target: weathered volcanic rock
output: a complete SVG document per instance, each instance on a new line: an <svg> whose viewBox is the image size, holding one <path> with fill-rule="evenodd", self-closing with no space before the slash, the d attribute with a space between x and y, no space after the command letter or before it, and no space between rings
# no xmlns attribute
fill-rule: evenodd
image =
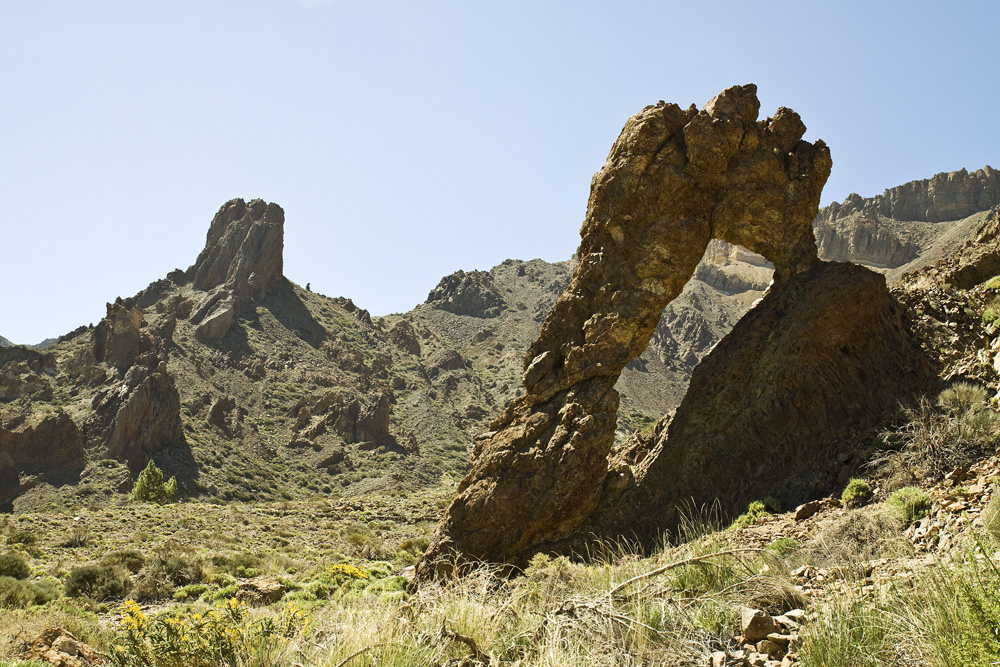
<svg viewBox="0 0 1000 667"><path fill-rule="evenodd" d="M889 293L883 276L854 264L823 263L789 280L780 281L695 368L687 394L666 429L650 437L638 438L617 451L607 478L600 509L586 525L586 534L618 537L626 526L630 535L652 546L663 531L675 527L677 506L688 500L696 506L718 504L724 517L739 514L753 500L772 495L789 508L833 490L838 483L832 467L856 438L877 428L915 388L927 386L934 374L930 362L910 333L904 309Z"/></svg>
<svg viewBox="0 0 1000 667"><path fill-rule="evenodd" d="M12 415L5 418L0 417L0 511L9 511L9 504L13 499L39 483L46 482L56 482L83 469L86 462L80 430L70 416L63 412Z"/></svg>
<svg viewBox="0 0 1000 667"><path fill-rule="evenodd" d="M84 424L84 436L89 447L101 447L108 457L127 459L133 466L144 465L151 453L163 446L176 444L184 440L180 415L180 398L172 377L167 371L167 353L177 321L172 315L161 316L154 325L148 325L140 310L129 311L119 304L108 304L108 316L96 327L94 348L98 361L114 362L120 373L120 378L108 384L95 395L92 403L93 413ZM100 332L108 333L105 338L97 337Z"/></svg>
<svg viewBox="0 0 1000 667"><path fill-rule="evenodd" d="M882 195L866 200L855 194L849 195L842 204L832 204L824 209L823 213L817 220L817 224L859 212L870 216L879 215L900 220L935 222L960 219L1000 204L1000 172L988 166L971 173L964 169L956 172L940 173L929 179L911 182L886 190Z"/></svg>
<svg viewBox="0 0 1000 667"><path fill-rule="evenodd" d="M919 246L909 239L900 237L897 233L874 218L858 213L834 220L824 219L816 223L814 228L820 256L826 260L839 261L848 261L868 264L883 268L895 268L914 260L919 254Z"/></svg>
<svg viewBox="0 0 1000 667"><path fill-rule="evenodd" d="M995 276L1000 274L1000 205L992 210L987 220L979 226L975 239L967 242L958 253L931 266L905 275L902 279L902 283L913 286L945 284L960 289L967 290Z"/></svg>
<svg viewBox="0 0 1000 667"><path fill-rule="evenodd" d="M51 396L52 389L50 384L49 375L55 373L55 356L49 353L41 353L23 346L0 347L0 402L12 401L21 397L46 398Z"/></svg>
<svg viewBox="0 0 1000 667"><path fill-rule="evenodd" d="M455 556L521 565L542 545L571 538L600 504L616 425L618 395L613 387L625 365L644 351L665 307L689 280L713 237L758 253L774 264L776 281L789 280L819 263L811 227L832 162L826 145L801 140L805 127L795 112L781 108L772 119L757 121L759 106L754 85L729 88L700 110L662 103L648 107L628 120L601 171L594 178L573 282L553 307L525 358L523 383L527 393L511 403L489 432L477 439L471 471L439 525L419 570L424 578L449 565Z"/></svg>
<svg viewBox="0 0 1000 667"><path fill-rule="evenodd" d="M461 270L441 279L437 287L429 293L425 303L454 314L484 318L497 317L506 306L504 299L494 284L490 272L480 271L465 272Z"/></svg>
<svg viewBox="0 0 1000 667"><path fill-rule="evenodd" d="M211 293L191 317L193 323L205 323L197 329L197 337L204 342L219 340L227 333L235 314L253 301L260 301L270 292L278 288L283 278L283 235L284 213L280 206L257 199L247 203L240 199L233 199L222 206L210 225L205 247L186 274L193 283L193 288Z"/></svg>

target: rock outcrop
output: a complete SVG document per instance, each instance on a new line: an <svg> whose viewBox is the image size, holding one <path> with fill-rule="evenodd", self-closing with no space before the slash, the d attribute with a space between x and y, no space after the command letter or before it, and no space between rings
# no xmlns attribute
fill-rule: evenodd
<svg viewBox="0 0 1000 667"><path fill-rule="evenodd" d="M771 495L788 508L823 495L847 482L851 469L838 463L853 460L855 442L882 425L886 416L897 410L900 399L931 383L933 368L909 330L905 309L891 296L881 275L856 265L824 262L789 280L779 281L694 370L688 392L669 424L652 434L640 436L616 451L605 484L600 510L585 524L585 534L617 537L626 526L630 536L650 546L677 523L676 511L683 502L710 506L716 503L724 517L742 513L750 501Z"/></svg>
<svg viewBox="0 0 1000 667"><path fill-rule="evenodd" d="M51 397L52 391L50 376L55 374L55 359L52 354L39 352L23 346L11 346L0 349L0 402L7 402L23 397L31 397L37 399L46 399Z"/></svg>
<svg viewBox="0 0 1000 667"><path fill-rule="evenodd" d="M33 413L28 410L10 413L0 413L0 511L10 511L11 500L42 482L58 483L80 472L86 463L82 437L79 429L73 419L64 412Z"/></svg>
<svg viewBox="0 0 1000 667"><path fill-rule="evenodd" d="M902 283L913 286L944 285L966 290L982 283L995 276L1000 275L1000 204L991 211L987 220L978 227L975 238L964 245L958 253L931 266L905 275L902 279Z"/></svg>
<svg viewBox="0 0 1000 667"><path fill-rule="evenodd" d="M961 219L980 211L986 211L1000 203L1000 172L988 166L970 173L966 170L938 174L929 179L914 181L886 190L882 195L866 200L855 194L851 194L840 204L835 203L825 208L822 215L817 218L817 224L846 217L853 213L862 213L870 217L880 215L898 220L936 222Z"/></svg>
<svg viewBox="0 0 1000 667"><path fill-rule="evenodd" d="M162 315L154 325L148 325L141 311L117 304L108 304L108 316L95 327L93 349L95 359L117 369L117 374L106 386L96 393L92 401L93 413L84 424L83 430L88 447L100 448L108 457L126 459L134 467L144 466L151 453L164 446L180 443L183 439L180 411L180 398L172 377L167 371L167 355L176 321L171 315Z"/></svg>
<svg viewBox="0 0 1000 667"><path fill-rule="evenodd" d="M194 288L208 293L191 316L192 323L197 324L196 336L203 342L210 343L221 339L228 331L237 313L253 301L261 301L283 281L283 235L284 213L280 206L256 198L248 203L241 199L233 199L222 206L213 219L207 237L205 247L192 267L187 270L186 277L191 280Z"/></svg>
<svg viewBox="0 0 1000 667"><path fill-rule="evenodd" d="M920 252L920 247L910 239L900 235L876 218L860 213L852 213L845 217L831 220L820 216L814 226L820 258L832 261L847 261L866 264L881 268L896 268L914 260Z"/></svg>
<svg viewBox="0 0 1000 667"><path fill-rule="evenodd" d="M523 384L527 393L511 403L489 432L477 440L470 474L460 484L459 493L439 525L419 570L424 578L449 567L454 558L493 560L521 566L540 546L569 539L600 506L616 424L618 395L613 387L624 366L644 351L665 307L691 278L711 239L718 238L760 254L775 265L775 280L787 280L819 264L811 227L832 162L826 145L802 141L805 127L796 113L782 107L773 118L759 122L755 85L728 88L699 111L660 102L629 119L601 171L593 179L574 280L550 312L525 359Z"/></svg>
<svg viewBox="0 0 1000 667"><path fill-rule="evenodd" d="M492 280L490 273L485 271L474 271L467 273L461 270L441 279L436 288L430 292L425 302L434 307L455 314L484 318L497 317L507 305Z"/></svg>

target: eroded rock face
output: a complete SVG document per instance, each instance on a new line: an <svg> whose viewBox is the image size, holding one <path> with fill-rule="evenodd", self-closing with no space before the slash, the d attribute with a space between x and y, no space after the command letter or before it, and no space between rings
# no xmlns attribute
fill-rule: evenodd
<svg viewBox="0 0 1000 667"><path fill-rule="evenodd" d="M833 204L825 208L823 215L817 220L817 224L858 212L870 216L879 215L900 220L935 222L960 219L1000 204L1000 172L987 166L971 173L964 169L956 172L940 173L929 179L911 182L886 190L882 195L866 200L855 194L849 195L842 204Z"/></svg>
<svg viewBox="0 0 1000 667"><path fill-rule="evenodd" d="M585 524L586 534L616 537L624 525L631 536L651 546L662 532L676 526L679 501L693 501L695 506L717 503L724 517L742 513L750 501L771 495L790 508L838 488L837 459L854 453L848 448L896 410L900 399L932 381L933 368L910 332L905 309L891 296L882 275L853 264L822 263L791 279L777 283L694 370L688 392L668 426L649 436L637 438L615 453L604 487L600 510Z"/></svg>
<svg viewBox="0 0 1000 667"><path fill-rule="evenodd" d="M134 467L146 464L150 453L164 446L180 443L183 439L180 411L180 397L172 377L167 371L168 350L176 323L174 315L163 315L151 326L139 310L129 311L119 304L108 304L108 316L95 329L94 351L97 359L118 369L120 375L95 395L92 403L93 413L84 424L84 437L89 447L101 447L107 457L127 459Z"/></svg>
<svg viewBox="0 0 1000 667"><path fill-rule="evenodd" d="M32 487L43 482L58 482L67 476L81 471L86 463L84 447L79 428L69 415L62 411L53 413L28 413L0 415L0 511L9 511L11 501Z"/></svg>
<svg viewBox="0 0 1000 667"><path fill-rule="evenodd" d="M196 334L201 342L213 342L220 339L227 333L236 313L253 301L259 301L276 288L283 279L283 233L284 213L280 206L256 198L248 203L241 199L233 199L222 206L212 221L207 237L205 247L187 273L196 289L210 293L191 316L192 322L200 325Z"/></svg>
<svg viewBox="0 0 1000 667"><path fill-rule="evenodd" d="M875 218L856 212L844 218L833 220L824 219L818 220L814 228L821 257L827 260L838 261L848 261L867 264L883 268L895 268L914 260L919 255L919 246L910 239L902 237Z"/></svg>
<svg viewBox="0 0 1000 667"><path fill-rule="evenodd" d="M426 303L434 307L455 314L484 318L497 317L506 306L504 299L494 284L489 273L484 271L474 271L467 273L461 270L441 279L437 287L429 293Z"/></svg>
<svg viewBox="0 0 1000 667"><path fill-rule="evenodd" d="M754 85L729 88L700 110L661 103L630 117L601 171L594 178L573 282L551 310L525 360L523 383L527 393L511 403L489 432L477 439L471 471L459 486L459 494L439 525L421 567L421 577L449 567L453 556L523 565L539 546L571 539L600 505L616 424L618 395L613 387L624 366L644 350L665 308L689 280L713 237L760 254L774 264L776 281L789 280L819 263L811 227L832 162L826 145L801 140L805 127L795 112L782 108L771 119L757 121L759 106Z"/></svg>

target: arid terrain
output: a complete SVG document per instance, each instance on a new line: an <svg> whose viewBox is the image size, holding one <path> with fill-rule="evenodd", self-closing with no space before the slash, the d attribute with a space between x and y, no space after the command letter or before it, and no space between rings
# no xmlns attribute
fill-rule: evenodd
<svg viewBox="0 0 1000 667"><path fill-rule="evenodd" d="M31 348L0 343L0 665L491 665L987 665L1000 658L995 629L1000 621L1000 521L997 396L1000 385L1000 175L991 168L938 175L816 211L826 146L801 142L794 117L746 123L745 160L791 155L727 177L740 184L792 179L779 209L805 226L792 238L718 222L687 251L690 276L665 272L679 294L662 305L645 275L681 250L624 242L601 208L638 211L662 240L660 207L623 186L650 130L634 116L619 142L635 142L598 175L579 254L562 262L508 260L490 269L448 275L410 312L376 318L346 296L329 297L294 284L282 275L284 210L263 200L230 200L211 219L205 247L188 270L177 269L134 296L109 300L106 319ZM726 102L704 111L649 107L643 112L668 129L641 178L661 177L663 192L681 181L668 149L684 127L689 157L684 178L709 184L669 201L668 211L714 194L716 211L745 203L709 171L714 158L698 154L700 119Z"/></svg>

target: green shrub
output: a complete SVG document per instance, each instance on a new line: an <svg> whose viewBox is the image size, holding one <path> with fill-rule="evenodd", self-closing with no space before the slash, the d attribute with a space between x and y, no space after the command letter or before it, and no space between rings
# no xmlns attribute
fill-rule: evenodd
<svg viewBox="0 0 1000 667"><path fill-rule="evenodd" d="M70 597L81 597L85 596L98 601L123 596L128 590L132 583L126 570L119 566L105 566L92 564L79 567L70 572L65 585L66 595Z"/></svg>
<svg viewBox="0 0 1000 667"><path fill-rule="evenodd" d="M292 604L287 604L282 613L276 615L256 616L249 614L243 604L231 599L203 613L195 613L185 610L175 610L148 618L132 600L125 601L121 632L111 641L107 659L115 667L133 667L137 665L155 665L159 667L216 667L220 665L269 665L290 664L294 661L291 652L284 654L291 641L306 625L305 615Z"/></svg>
<svg viewBox="0 0 1000 667"><path fill-rule="evenodd" d="M192 584L175 590L173 597L175 600L180 601L197 598L207 591L209 587L205 584Z"/></svg>
<svg viewBox="0 0 1000 667"><path fill-rule="evenodd" d="M8 553L0 555L0 576L5 577L9 577L21 580L29 578L31 574L31 568L23 557L15 553Z"/></svg>
<svg viewBox="0 0 1000 667"><path fill-rule="evenodd" d="M8 535L7 540L8 544L21 544L27 546L35 544L37 541L37 537L32 531L24 529L18 529L13 531Z"/></svg>
<svg viewBox="0 0 1000 667"><path fill-rule="evenodd" d="M871 501L873 494L870 484L863 479L857 478L852 478L847 485L841 495L841 501L845 508L853 508L860 507Z"/></svg>
<svg viewBox="0 0 1000 667"><path fill-rule="evenodd" d="M141 472L136 481L130 496L132 501L154 502L162 504L173 501L177 491L177 484L176 477L172 477L165 484L162 472L151 459L146 468Z"/></svg>
<svg viewBox="0 0 1000 667"><path fill-rule="evenodd" d="M145 556L138 550L131 549L113 552L105 556L101 561L101 565L119 565L123 567L133 574L138 573L142 568L146 561Z"/></svg>
<svg viewBox="0 0 1000 667"><path fill-rule="evenodd" d="M0 576L0 608L27 608L35 605L44 604L60 597L57 587L51 581L44 581L36 584L6 576Z"/></svg>
<svg viewBox="0 0 1000 667"><path fill-rule="evenodd" d="M784 556L799 549L801 545L798 541L792 538L783 537L773 542L766 547L766 551L771 552L779 556Z"/></svg>
<svg viewBox="0 0 1000 667"><path fill-rule="evenodd" d="M987 399L988 394L984 388L976 384L965 382L957 382L939 393L937 404L954 414L959 415L984 407Z"/></svg>
<svg viewBox="0 0 1000 667"><path fill-rule="evenodd" d="M988 503L981 516L981 520L984 528L996 539L1000 540L1000 490L995 488Z"/></svg>
<svg viewBox="0 0 1000 667"><path fill-rule="evenodd" d="M728 529L742 529L754 524L760 519L771 514L763 501L752 501L749 505L746 512L735 519Z"/></svg>
<svg viewBox="0 0 1000 667"><path fill-rule="evenodd" d="M901 514L907 523L911 523L927 516L933 504L931 497L920 488L913 486L907 486L894 491L886 501L889 506Z"/></svg>

